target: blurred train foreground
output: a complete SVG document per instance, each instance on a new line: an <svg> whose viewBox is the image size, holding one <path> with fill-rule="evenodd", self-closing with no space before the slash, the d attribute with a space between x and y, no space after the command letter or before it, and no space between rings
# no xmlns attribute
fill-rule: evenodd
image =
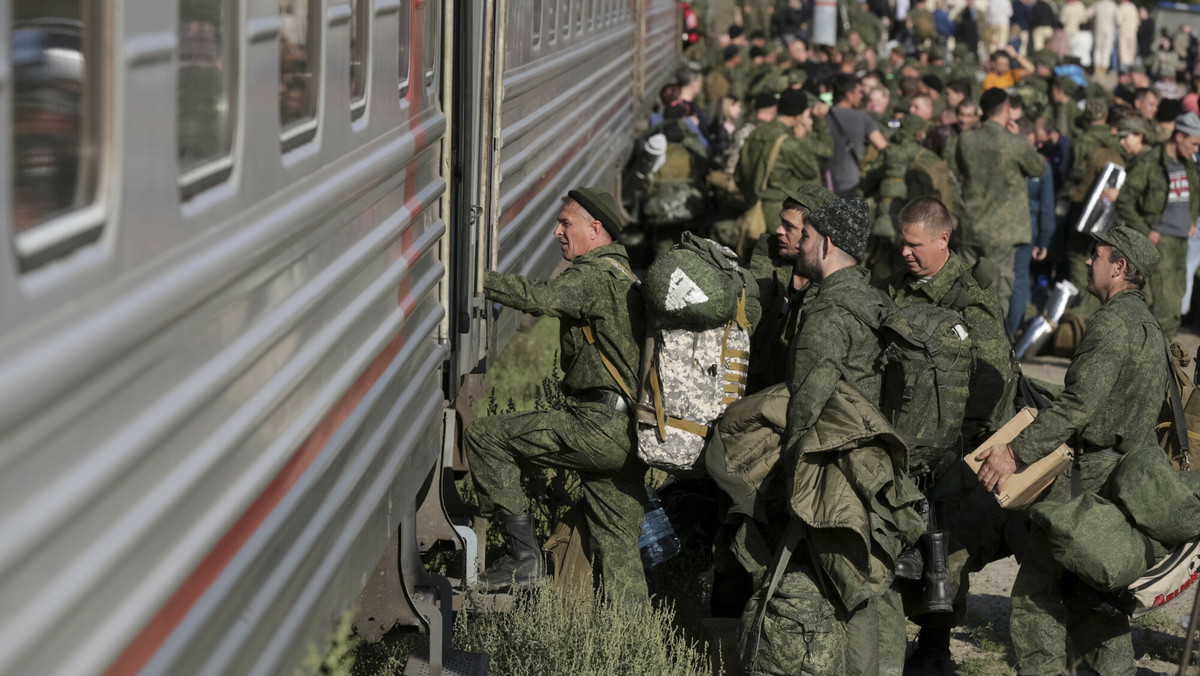
<svg viewBox="0 0 1200 676"><path fill-rule="evenodd" d="M550 232L559 197L576 184L612 186L645 102L665 81L678 55L681 30L674 0L124 0L8 0L0 3L0 30L8 45L0 59L0 207L6 214L0 267L0 674L292 674L310 645L323 645L342 613L357 610L357 631L369 638L403 625L428 633L434 674L448 645L449 585L423 569L418 551L444 539L471 553L481 546L473 529L452 522L441 499L455 461L456 399L465 375L486 369L515 329L515 313L492 314L481 294L485 268L545 277L561 257Z"/></svg>

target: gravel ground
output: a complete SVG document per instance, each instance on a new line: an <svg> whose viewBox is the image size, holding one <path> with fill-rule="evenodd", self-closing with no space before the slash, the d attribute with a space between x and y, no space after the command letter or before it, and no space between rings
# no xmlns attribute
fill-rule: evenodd
<svg viewBox="0 0 1200 676"><path fill-rule="evenodd" d="M977 574L972 575L967 614L963 626L956 629L952 637L952 651L959 673L985 676L1014 673L1015 659L1009 637L1009 597L1018 566L1012 557L990 564ZM1138 657L1136 673L1140 676L1152 674L1175 674L1182 654L1186 633L1181 624L1190 611L1196 589L1194 588L1181 599L1134 622L1133 637ZM1028 376L1062 384L1068 360L1051 357L1039 357L1021 362ZM1189 354L1195 355L1200 343L1200 335L1184 331L1176 338ZM1187 673L1196 675L1200 670L1193 666Z"/></svg>

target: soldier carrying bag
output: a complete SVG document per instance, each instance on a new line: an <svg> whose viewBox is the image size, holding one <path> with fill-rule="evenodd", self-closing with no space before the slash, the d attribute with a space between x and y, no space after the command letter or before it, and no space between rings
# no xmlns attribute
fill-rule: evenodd
<svg viewBox="0 0 1200 676"><path fill-rule="evenodd" d="M780 135L773 146L768 158L765 172L754 203L737 221L739 236L737 252L738 257L742 256L746 249L747 245L752 246L767 229L766 218L762 208L761 195L765 190L776 164L783 144L787 137L786 133Z"/></svg>

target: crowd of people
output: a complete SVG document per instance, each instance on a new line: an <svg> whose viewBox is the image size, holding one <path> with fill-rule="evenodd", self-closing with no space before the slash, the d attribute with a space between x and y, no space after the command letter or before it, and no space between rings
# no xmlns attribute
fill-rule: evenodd
<svg viewBox="0 0 1200 676"><path fill-rule="evenodd" d="M951 674L950 631L963 617L970 573L1013 553L1020 563L1011 602L1011 637L1020 674L1065 673L1068 633L1081 663L1101 674L1135 673L1129 621L1110 593L1064 560L1055 533L1073 526L1056 506L1079 504L1072 519L1118 504L1129 523L1143 524L1136 487L1112 479L1134 465L1172 472L1155 431L1165 408L1171 340L1191 306L1191 281L1200 258L1195 229L1200 210L1200 118L1194 85L1195 41L1185 27L1156 46L1145 35L1146 18L1129 2L988 0L986 7L866 0L839 15L836 45L814 46L812 3L748 0L731 15L739 20L713 42L692 47L637 141L618 195L582 186L566 195L553 232L570 267L549 282L488 272L486 297L522 311L560 318L565 407L481 418L465 430L464 445L483 511L496 519L506 539L506 553L482 577L488 590L538 583L546 574L518 468L529 465L574 470L582 479L590 555L610 594L640 601L647 596L637 545L645 497L633 417L655 320L642 312L636 271L691 233L723 244L757 281L745 395L707 428L705 454L696 468L724 490L723 526L713 545L712 613L741 618L743 670L757 674ZM969 352L961 381L944 380L922 410L916 378L894 388L886 370L900 358L886 336L909 329L929 339L945 317ZM1044 309L1051 284L1078 290L1054 347L1072 356L1062 388L1033 382L1022 374L1013 347ZM1065 445L1075 449L1075 463L1030 510L1004 510L994 497L1014 475ZM949 445L897 422L945 413L960 404ZM1024 406L1042 410L1012 441L984 444ZM1175 542L1146 537L1146 567ZM1119 548L1108 533L1079 544L1084 552ZM962 455L978 446L982 465L972 473ZM912 647L905 638L906 616L922 628Z"/></svg>

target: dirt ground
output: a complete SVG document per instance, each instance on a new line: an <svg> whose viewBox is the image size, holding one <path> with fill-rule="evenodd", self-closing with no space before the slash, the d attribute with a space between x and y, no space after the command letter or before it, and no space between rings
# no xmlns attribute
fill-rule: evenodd
<svg viewBox="0 0 1200 676"><path fill-rule="evenodd" d="M956 629L952 637L952 652L960 674L984 676L1014 673L1015 658L1009 637L1009 597L1017 569L1017 562L1012 557L991 564L972 577L965 625ZM1177 673L1186 635L1181 623L1187 621L1195 593L1195 587L1181 599L1134 622L1133 636L1137 659L1138 676ZM1039 357L1022 361L1024 372L1031 377L1062 384L1068 360L1050 357ZM1177 339L1189 354L1195 355L1200 344L1200 336L1193 332L1181 332ZM1200 670L1193 666L1187 673L1196 675Z"/></svg>

